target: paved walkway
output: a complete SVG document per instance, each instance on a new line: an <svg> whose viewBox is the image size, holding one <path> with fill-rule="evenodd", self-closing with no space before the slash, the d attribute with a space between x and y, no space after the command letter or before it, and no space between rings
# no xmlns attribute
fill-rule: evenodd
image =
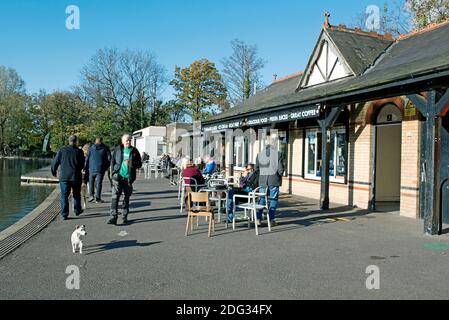
<svg viewBox="0 0 449 320"><path fill-rule="evenodd" d="M280 224L269 233L263 228L259 237L242 222L235 231L224 228L224 224L217 224L215 236L207 239L207 227L204 222L192 236L184 237L186 216L178 214L177 187L170 187L166 179L144 180L140 177L135 184L136 191L131 200L130 224L114 226L106 224L110 203L110 189L105 187L104 204L91 204L86 212L79 217L66 221L58 219L26 243L0 261L0 299L256 299L447 299L449 295L449 236L432 237L423 235L422 221L404 218L387 213L370 213L335 206L327 213L319 212L316 201L293 197L282 199L279 220ZM85 255L71 254L70 235L77 224L86 224L88 233L85 243ZM377 265L380 271L380 290L367 290L365 283L368 276L365 272L368 265ZM66 268L71 265L78 266L80 271L80 290L66 289Z"/></svg>

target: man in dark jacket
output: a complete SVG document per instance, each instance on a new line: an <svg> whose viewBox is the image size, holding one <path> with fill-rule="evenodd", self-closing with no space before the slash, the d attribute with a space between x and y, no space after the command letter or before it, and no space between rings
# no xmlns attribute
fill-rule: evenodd
<svg viewBox="0 0 449 320"><path fill-rule="evenodd" d="M239 188L233 188L228 190L228 223L233 223L234 215L234 205L233 201L234 195L247 195L258 187L258 173L254 171L254 164L248 164L244 171L244 176L240 179Z"/></svg>
<svg viewBox="0 0 449 320"><path fill-rule="evenodd" d="M68 198L71 191L73 194L73 198L75 215L77 216L82 213L81 204L81 198L80 194L82 179L82 171L84 164L84 154L82 150L77 147L77 137L73 135L69 137L69 145L61 148L57 153L51 165L51 173L56 178L58 170L60 166L59 178L61 193L60 197L61 209L61 214L62 220L67 220L69 213L69 205Z"/></svg>
<svg viewBox="0 0 449 320"><path fill-rule="evenodd" d="M103 144L103 140L102 137L97 137L94 145L90 149L87 155L84 167L84 170L89 172L89 191L90 195L89 202L93 202L95 200L95 202L100 203L104 202L101 198L102 184L105 173L110 165L110 159L111 157L110 152L107 146ZM95 191L95 199L94 197L94 189Z"/></svg>
<svg viewBox="0 0 449 320"><path fill-rule="evenodd" d="M269 201L268 215L271 222L271 226L275 226L278 224L275 220L275 213L277 208L279 193L279 188L282 184L282 179L285 167L283 154L276 149L271 143L273 141L273 137L268 137L267 144L264 150L260 151L257 156L255 170L259 175L259 191L262 193L267 192ZM258 210L256 223L260 225L262 218L262 210ZM258 204L265 205L265 198L261 197Z"/></svg>
<svg viewBox="0 0 449 320"><path fill-rule="evenodd" d="M111 169L113 185L112 191L111 212L111 218L108 220L108 224L117 224L118 210L118 205L122 191L124 194L124 198L122 210L122 215L123 223L127 223L127 217L129 213L129 200L133 190L132 185L136 178L136 169L140 169L142 165L141 157L139 152L136 148L131 146L131 135L127 134L122 136L122 145L116 147L112 155L111 162Z"/></svg>

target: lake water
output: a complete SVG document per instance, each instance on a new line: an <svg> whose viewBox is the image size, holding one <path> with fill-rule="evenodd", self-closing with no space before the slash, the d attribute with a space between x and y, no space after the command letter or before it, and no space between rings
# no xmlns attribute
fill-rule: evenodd
<svg viewBox="0 0 449 320"><path fill-rule="evenodd" d="M50 164L50 160L35 160L13 159L0 159L0 231L4 230L19 220L34 209L53 191L56 186L42 185L31 185L21 184L20 176Z"/></svg>

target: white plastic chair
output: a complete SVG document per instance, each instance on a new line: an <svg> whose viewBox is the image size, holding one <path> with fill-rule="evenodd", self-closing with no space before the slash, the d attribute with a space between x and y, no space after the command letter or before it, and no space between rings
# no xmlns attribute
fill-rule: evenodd
<svg viewBox="0 0 449 320"><path fill-rule="evenodd" d="M260 192L260 187L251 192L247 195L241 195L237 194L233 196L234 206L233 225L233 229L235 229L235 220L236 212L237 208L245 210L245 215L247 210L251 211L251 217L254 222L255 226L256 235L259 235L257 221L257 211L259 210L268 209L268 199L267 192ZM247 203L240 204L236 204L236 198L246 199ZM261 205L257 202L259 202L260 197L265 197L265 205ZM268 224L268 229L271 233L271 223L269 217L267 218ZM248 224L248 228L250 228L250 219L251 218L247 217Z"/></svg>
<svg viewBox="0 0 449 320"><path fill-rule="evenodd" d="M221 211L222 207L221 205L224 200L225 204L225 209L227 209L226 204L227 206L227 193L224 192L227 190L220 191L222 190L217 190L217 192L215 192L215 196L213 193L209 198L210 201L213 201L217 203L218 217L218 222L221 222ZM227 180L225 179L210 179L208 182L208 187L212 188L216 188L218 186L224 186L225 189L229 188L228 187ZM223 197L222 193L225 193L225 196Z"/></svg>

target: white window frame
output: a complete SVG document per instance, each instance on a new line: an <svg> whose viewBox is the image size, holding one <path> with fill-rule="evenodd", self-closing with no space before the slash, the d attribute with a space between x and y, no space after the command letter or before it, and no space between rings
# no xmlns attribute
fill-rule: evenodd
<svg viewBox="0 0 449 320"><path fill-rule="evenodd" d="M304 152L305 156L304 161L304 178L312 180L321 180L321 176L316 175L317 168L316 167L318 161L317 156L318 158L318 133L322 132L317 128L313 129L306 129L305 134L305 148ZM313 174L308 173L309 146L309 142L308 133L314 132L316 137L315 141L316 149L315 147L314 170ZM330 152L333 152L334 158L333 156L334 162L337 158L337 140L338 134L346 134L345 128L336 128L331 130L331 137L335 138L334 145L334 150L330 150ZM340 178L336 178L336 164L334 164L334 173L332 177L330 174L330 181L340 183L345 183L345 178L347 174L346 169L344 176ZM345 144L347 149L347 137L345 137Z"/></svg>
<svg viewBox="0 0 449 320"><path fill-rule="evenodd" d="M233 143L234 157L235 162L237 162L238 159L240 154L239 153L240 148L236 148L236 144L240 142L242 145L241 151L242 153L242 162L240 167L239 164L235 163L234 162L234 169L241 170L243 170L248 162L248 159L246 159L247 155L249 155L249 151L244 150L248 148L248 143L244 136L236 136Z"/></svg>

